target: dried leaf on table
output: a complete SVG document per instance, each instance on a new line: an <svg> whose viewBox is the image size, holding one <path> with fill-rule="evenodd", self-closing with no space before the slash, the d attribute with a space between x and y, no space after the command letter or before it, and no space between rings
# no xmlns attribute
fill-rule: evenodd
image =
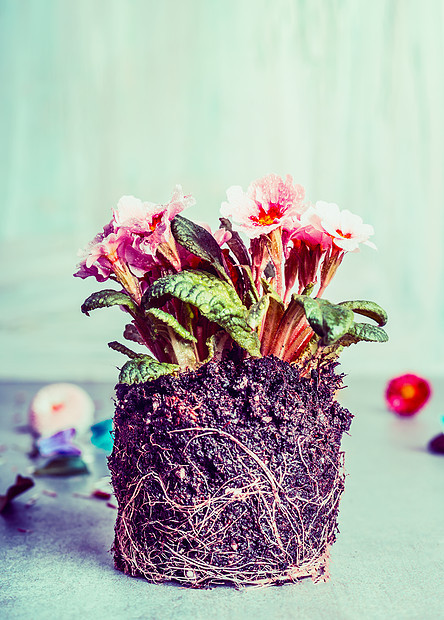
<svg viewBox="0 0 444 620"><path fill-rule="evenodd" d="M17 475L16 481L13 485L8 488L5 495L0 495L0 514L5 509L14 498L30 489L30 488L34 486L34 481L30 478Z"/></svg>

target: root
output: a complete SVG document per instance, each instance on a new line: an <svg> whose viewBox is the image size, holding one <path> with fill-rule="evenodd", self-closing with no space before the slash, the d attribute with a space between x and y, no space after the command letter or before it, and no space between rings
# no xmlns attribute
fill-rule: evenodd
<svg viewBox="0 0 444 620"><path fill-rule="evenodd" d="M116 419L115 447L109 462L119 508L115 531L114 551L116 567L133 576L142 576L152 582L174 581L198 588L218 584L230 584L236 587L274 585L310 577L316 582L328 579L329 546L335 541L339 500L344 487L344 476L337 432L333 441L325 426L316 426L311 433L297 421L281 430L258 423L228 424L216 416L214 403L197 402L195 394L182 396L181 415L186 415L188 399L192 411L200 411L199 420L193 415L178 421L174 411L170 416L157 405L151 408L159 417L140 415L140 407L130 416L127 410L128 402L122 403ZM304 409L299 401L298 416L305 415L309 408ZM150 400L159 399L157 387ZM218 414L225 404L221 395ZM317 403L320 395L315 392L312 400Z"/></svg>

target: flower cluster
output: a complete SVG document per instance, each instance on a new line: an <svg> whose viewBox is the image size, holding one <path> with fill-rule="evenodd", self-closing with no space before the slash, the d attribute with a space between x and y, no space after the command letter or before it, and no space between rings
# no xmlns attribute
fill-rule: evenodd
<svg viewBox="0 0 444 620"><path fill-rule="evenodd" d="M379 328L386 320L384 311L372 302L343 302L343 306L334 306L321 298L346 253L358 251L360 243L375 248L370 239L374 229L348 210L340 210L336 204L319 201L313 204L306 201L304 187L294 183L290 174L284 179L272 174L252 183L245 192L239 185L227 189L227 200L221 204L221 227L213 234L207 224L198 225L182 216L181 212L196 202L178 185L169 203L162 205L142 201L132 196L123 196L113 211L111 221L83 252L76 276L83 278L93 275L100 283L110 278L122 287L122 292L106 291L92 295L81 308L87 313L94 308L117 304L132 315L132 322L125 330L124 336L148 347L160 363L172 368L191 368L237 344L249 355L274 355L300 364L308 350L313 360L320 351L324 354L337 341L341 347L360 340L385 340L387 335ZM353 312L365 314L379 323L379 327L353 323ZM128 355L140 365L140 356L118 343L110 344ZM249 240L248 247L241 236Z"/></svg>
<svg viewBox="0 0 444 620"><path fill-rule="evenodd" d="M298 279L298 293L319 282L318 298L322 295L346 253L357 251L361 243L376 248L369 238L374 232L372 226L363 223L363 219L347 210L341 211L337 204L318 201L314 205L304 202L305 191L302 186L293 184L292 177L288 174L285 181L276 175L272 174L251 184L245 193L240 186L232 186L227 191L228 202L222 203L221 214L233 220L235 229L246 234L252 241L251 251L254 259L256 285L259 285L265 267L271 260L277 275L276 288L287 299ZM281 276L282 266L285 271L285 283Z"/></svg>
<svg viewBox="0 0 444 620"><path fill-rule="evenodd" d="M165 262L174 269L181 270L181 264L171 233L170 221L186 208L195 204L194 198L183 194L181 186L177 185L170 202L165 205L142 201L132 196L122 196L113 212L112 221L93 240L85 250L80 251L81 259L78 270L74 275L83 278L91 276L102 282L110 278L117 280L131 295L137 303L140 303L145 275L151 271L158 273L160 268Z"/></svg>

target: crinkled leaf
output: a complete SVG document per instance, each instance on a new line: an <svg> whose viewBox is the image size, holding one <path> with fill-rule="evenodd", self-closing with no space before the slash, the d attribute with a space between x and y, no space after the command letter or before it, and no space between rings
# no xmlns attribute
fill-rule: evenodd
<svg viewBox="0 0 444 620"><path fill-rule="evenodd" d="M384 329L378 326L361 323L354 323L346 334L330 346L324 347L322 355L325 360L329 358L333 359L337 357L343 349L361 341L376 342L388 342L388 336ZM313 343L317 346L318 343ZM311 353L314 355L315 351Z"/></svg>
<svg viewBox="0 0 444 620"><path fill-rule="evenodd" d="M155 282L145 294L143 302L150 306L156 298L170 295L196 307L204 317L222 327L231 337L237 343L253 356L260 356L260 343L257 335L250 327L247 322L247 309L241 302L233 287L215 276L202 272L189 270L161 278Z"/></svg>
<svg viewBox="0 0 444 620"><path fill-rule="evenodd" d="M293 299L301 305L305 312L307 320L313 330L320 338L320 344L326 346L330 345L336 341L348 332L354 321L354 316L353 311L345 307L333 304L323 299L299 295L293 295Z"/></svg>
<svg viewBox="0 0 444 620"><path fill-rule="evenodd" d="M17 475L15 483L9 487L4 495L0 495L0 514L5 509L14 498L30 489L30 488L34 486L34 481L30 478L19 475Z"/></svg>
<svg viewBox="0 0 444 620"><path fill-rule="evenodd" d="M168 313L160 309L156 308L152 308L147 311L146 315L148 316L156 322L157 321L173 329L176 334L181 338L186 341L191 342L197 342L196 338L185 328L183 327L175 317Z"/></svg>
<svg viewBox="0 0 444 620"><path fill-rule="evenodd" d="M238 261L240 265L251 266L251 259L247 249L243 241L238 232L232 230L232 225L229 219L224 218L220 218L221 227L228 231L232 233L231 239L226 243Z"/></svg>
<svg viewBox="0 0 444 620"><path fill-rule="evenodd" d="M374 302L370 301L360 300L354 301L348 301L340 302L338 305L345 307L351 310L356 313L367 317L375 321L381 327L387 323L388 317L386 311L380 306Z"/></svg>
<svg viewBox="0 0 444 620"><path fill-rule="evenodd" d="M138 330L134 324L130 323L125 326L125 329L123 335L126 339L137 343L143 345L145 344Z"/></svg>
<svg viewBox="0 0 444 620"><path fill-rule="evenodd" d="M34 470L34 475L39 476L68 476L89 474L89 471L87 465L80 457L76 456L64 457L59 456L50 460L43 466Z"/></svg>
<svg viewBox="0 0 444 620"><path fill-rule="evenodd" d="M389 338L385 330L381 327L364 323L354 323L348 331L348 334L357 341L383 342L387 342Z"/></svg>
<svg viewBox="0 0 444 620"><path fill-rule="evenodd" d="M133 351L124 345L116 341L108 342L108 346L112 349L116 351L125 355L131 359L135 359L141 356L137 353Z"/></svg>
<svg viewBox="0 0 444 620"><path fill-rule="evenodd" d="M256 329L262 323L263 319L267 312L270 304L270 295L266 294L260 300L251 306L248 311L247 320L248 325L253 329Z"/></svg>
<svg viewBox="0 0 444 620"><path fill-rule="evenodd" d="M109 289L107 289L91 294L80 307L82 312L89 316L89 311L99 308L108 307L116 305L125 306L129 311L133 312L137 310L136 306L132 299L125 293Z"/></svg>
<svg viewBox="0 0 444 620"><path fill-rule="evenodd" d="M179 366L174 364L162 363L148 356L142 355L135 359L128 361L122 368L119 377L119 382L122 383L132 384L154 380L163 375L171 374L179 370Z"/></svg>
<svg viewBox="0 0 444 620"><path fill-rule="evenodd" d="M171 229L175 240L189 251L200 258L208 262L227 280L228 276L223 265L223 259L220 247L214 237L204 228L182 216L178 215L171 221Z"/></svg>

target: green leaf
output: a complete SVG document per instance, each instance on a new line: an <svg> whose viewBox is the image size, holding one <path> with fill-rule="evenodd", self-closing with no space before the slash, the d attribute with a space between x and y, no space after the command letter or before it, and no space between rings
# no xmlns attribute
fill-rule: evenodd
<svg viewBox="0 0 444 620"><path fill-rule="evenodd" d="M233 287L215 276L200 271L188 270L158 279L144 294L143 303L151 305L154 299L170 295L196 307L204 317L222 327L232 338L237 343L253 356L260 356L260 343L257 335L250 327L247 322L247 309L241 302Z"/></svg>
<svg viewBox="0 0 444 620"><path fill-rule="evenodd" d="M130 312L135 312L137 309L136 305L130 297L130 296L124 293L110 289L106 289L92 294L84 302L81 307L81 312L89 316L89 312L94 309L119 305L127 307Z"/></svg>
<svg viewBox="0 0 444 620"><path fill-rule="evenodd" d="M136 353L124 345L116 341L108 342L108 346L112 349L125 355L131 359L135 359L141 356L139 355L141 354Z"/></svg>
<svg viewBox="0 0 444 620"><path fill-rule="evenodd" d="M330 345L336 341L348 332L354 321L354 316L353 311L345 307L333 304L323 299L299 295L292 295L293 299L303 307L306 315L307 320L313 330L320 338L320 344L324 346Z"/></svg>
<svg viewBox="0 0 444 620"><path fill-rule="evenodd" d="M283 310L285 309L285 306L283 301L277 292L271 284L265 278L261 278L261 282L264 292L270 296L272 298L279 304L282 306Z"/></svg>
<svg viewBox="0 0 444 620"><path fill-rule="evenodd" d="M145 313L153 320L159 322L167 326L172 328L175 333L181 338L186 341L191 342L197 342L197 340L187 329L183 327L175 317L168 313L160 309L156 308L151 308Z"/></svg>
<svg viewBox="0 0 444 620"><path fill-rule="evenodd" d="M223 352L229 336L226 331L220 330L214 334L206 340L206 344L208 349L209 354L203 363L207 362L214 358L221 360Z"/></svg>
<svg viewBox="0 0 444 620"><path fill-rule="evenodd" d="M119 382L130 384L139 383L154 380L163 375L172 374L179 370L179 366L172 364L162 363L148 356L142 355L125 363L121 370L119 377Z"/></svg>
<svg viewBox="0 0 444 620"><path fill-rule="evenodd" d="M354 301L348 301L340 302L338 305L345 307L351 310L356 313L367 317L375 321L381 327L387 323L388 317L386 311L380 306L374 302L370 301L360 300Z"/></svg>
<svg viewBox="0 0 444 620"><path fill-rule="evenodd" d="M270 303L271 296L268 294L266 294L257 302L250 307L248 311L247 318L247 322L249 326L253 329L255 329L261 325L262 321L268 310Z"/></svg>
<svg viewBox="0 0 444 620"><path fill-rule="evenodd" d="M43 466L34 470L34 475L39 476L68 476L89 474L88 468L83 459L77 456L71 456L69 457L56 457L50 460Z"/></svg>
<svg viewBox="0 0 444 620"><path fill-rule="evenodd" d="M357 341L383 342L387 342L389 338L385 330L380 327L364 323L355 323L348 332L349 335Z"/></svg>
<svg viewBox="0 0 444 620"><path fill-rule="evenodd" d="M205 228L177 214L171 222L171 228L173 236L178 243L195 255L211 264L223 278L229 280L228 276L223 265L223 259L221 250L217 242L211 234Z"/></svg>

